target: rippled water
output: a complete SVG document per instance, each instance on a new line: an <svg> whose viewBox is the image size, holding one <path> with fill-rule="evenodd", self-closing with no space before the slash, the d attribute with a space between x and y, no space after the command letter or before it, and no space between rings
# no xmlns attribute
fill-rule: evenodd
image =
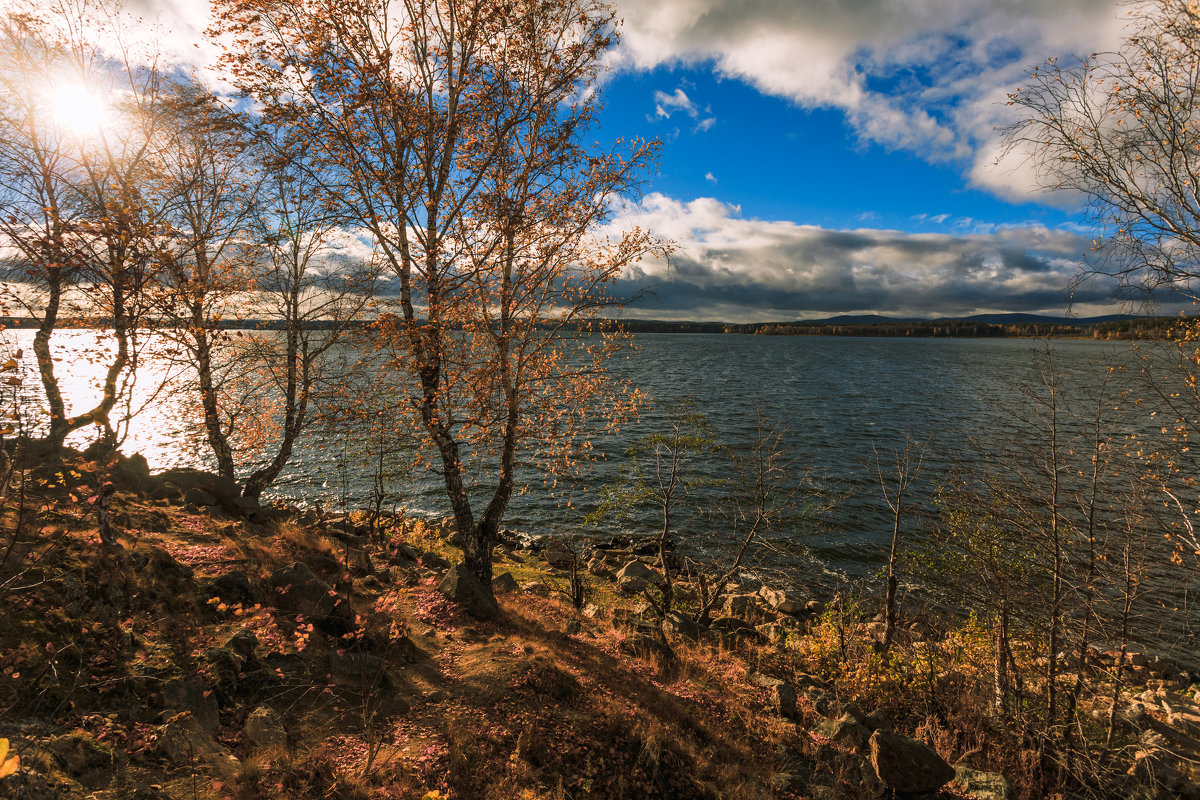
<svg viewBox="0 0 1200 800"><path fill-rule="evenodd" d="M968 440L1006 430L1010 436L1030 435L1011 411L1020 404L1014 385L1035 378L1034 367L1045 359L1044 343L1017 339L883 339L683 334L645 334L637 337L637 352L627 361L616 361L614 366L663 405L690 395L725 443L736 444L753 435L755 401L760 401L769 418L789 428L788 443L797 463L846 496L838 510L838 524L813 545L834 568L856 569L855 564L874 560L888 523L870 463L877 450L885 460L902 445L905 434L928 443L927 488L945 468L949 454L966 452ZM531 491L514 499L507 524L533 532L578 530L584 515L595 507L597 485L616 480L625 472L623 453L630 442L664 427L664 410L652 405L639 422L595 443L602 458L573 484L562 484L552 493L537 475L526 475ZM360 506L370 497L372 468L358 436L316 435L301 445L271 493L301 502L320 497L325 504ZM149 397L165 368L150 357L143 365L134 407L148 406L135 417L123 450L145 454L154 470L174 466L207 466L203 448L186 442L198 439L199 416L174 393ZM1098 387L1108 366L1133 363L1129 344L1059 339L1050 345L1055 369L1062 373L1069 395L1088 396ZM77 355L95 349L100 332L63 332L56 345L68 400L79 405L95 396L102 363L88 364ZM394 478L390 489L409 509L428 514L448 514L438 481L429 475L411 474ZM8 332L26 353L27 385L37 385L29 348L33 331Z"/></svg>

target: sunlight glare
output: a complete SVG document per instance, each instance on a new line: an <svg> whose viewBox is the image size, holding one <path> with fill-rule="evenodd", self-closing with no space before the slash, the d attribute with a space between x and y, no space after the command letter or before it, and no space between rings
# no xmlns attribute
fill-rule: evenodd
<svg viewBox="0 0 1200 800"><path fill-rule="evenodd" d="M66 130L79 135L94 134L108 122L109 112L107 105L101 96L78 83L61 87L54 92L51 98L52 107L55 119Z"/></svg>

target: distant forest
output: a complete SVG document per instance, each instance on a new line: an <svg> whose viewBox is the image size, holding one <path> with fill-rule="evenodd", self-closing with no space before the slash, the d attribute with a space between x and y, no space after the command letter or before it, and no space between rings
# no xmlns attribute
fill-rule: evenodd
<svg viewBox="0 0 1200 800"><path fill-rule="evenodd" d="M839 318L805 321L741 323L647 320L591 321L581 328L610 328L617 323L632 333L671 333L740 334L786 336L913 337L992 338L1029 338L1042 337L1108 339L1166 339L1172 329L1195 317L1152 317L1085 319L1077 320L1046 318L1042 320L1027 319L1005 322L991 322L975 319L904 320L877 317L873 318ZM227 329L283 329L283 323L274 320L228 319L221 320L219 327ZM0 316L0 329L37 327L31 319ZM111 328L111 319L94 319L85 324L76 321L76 327ZM369 326L371 321L365 320L349 324L351 328ZM309 324L318 330L325 326L318 320ZM147 328L156 327L151 323L144 323Z"/></svg>

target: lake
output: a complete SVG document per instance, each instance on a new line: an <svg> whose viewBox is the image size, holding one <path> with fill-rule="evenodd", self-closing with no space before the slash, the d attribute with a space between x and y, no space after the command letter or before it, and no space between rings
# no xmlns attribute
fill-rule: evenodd
<svg viewBox="0 0 1200 800"><path fill-rule="evenodd" d="M723 442L736 446L753 433L755 404L759 402L769 418L787 427L786 441L797 468L839 501L820 529L796 529L809 557L806 583L874 575L884 561L891 523L872 462L876 452L885 464L903 445L906 435L925 443L926 460L913 497L926 507L933 491L958 458L1002 470L994 451L1003 444L1037 440L1043 434L1019 384L1037 381L1037 370L1049 354L1068 400L1077 402L1085 422L1109 366L1121 368L1105 390L1115 406L1131 412L1120 430L1154 437L1159 429L1146 408L1118 402L1123 387L1142 392L1134 380L1139 357L1166 345L1074 340L851 338L684 334L641 334L633 357L613 366L663 405L691 396ZM595 440L599 458L578 480L560 482L553 491L535 474L526 475L530 491L513 499L506 526L528 533L650 534L656 524L650 516L608 520L586 528L583 517L596 508L600 487L618 482L629 472L624 452L630 443L664 427L665 411L654 405L618 435ZM327 508L366 506L371 493L373 465L361 450L362 438L338 434L312 439L298 450L270 495L307 503L320 498ZM206 466L202 453L182 443L199 422L167 398L155 399L133 424L124 451L144 453L155 470L173 466ZM448 513L437 477L430 474L393 475L390 500L416 513L438 516ZM681 514L680 531L709 530L724 524L707 516ZM95 332L67 332L60 352L67 364L71 349L86 346ZM692 506L702 511L720 490L701 487ZM1064 435L1081 435L1085 426L1064 417ZM32 331L12 331L10 335L29 352ZM82 398L89 391L86 379L71 384L69 394Z"/></svg>

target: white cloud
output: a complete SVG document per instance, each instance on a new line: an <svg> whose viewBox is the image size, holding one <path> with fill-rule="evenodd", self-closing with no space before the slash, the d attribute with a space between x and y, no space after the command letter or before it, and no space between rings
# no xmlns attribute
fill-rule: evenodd
<svg viewBox="0 0 1200 800"><path fill-rule="evenodd" d="M704 132L710 129L715 125L716 121L715 117L707 117L696 124L693 129L693 133L697 133Z"/></svg>
<svg viewBox="0 0 1200 800"><path fill-rule="evenodd" d="M857 135L865 141L909 151L931 161L952 160L963 164L968 181L1008 198L1028 198L1035 187L1027 169L991 168L998 155L995 127L1006 123L1006 93L1020 83L1025 70L1051 57L1115 48L1124 26L1116 0L862 0L840 3L814 0L618 0L625 21L623 46L616 63L631 68L711 62L719 74L743 80L765 93L788 98L803 106L841 108Z"/></svg>
<svg viewBox="0 0 1200 800"><path fill-rule="evenodd" d="M704 177L705 181L714 185L718 183L717 179L713 173L709 170Z"/></svg>
<svg viewBox="0 0 1200 800"><path fill-rule="evenodd" d="M669 261L643 262L625 276L621 288L629 292L655 286L658 301L632 310L648 317L751 319L786 319L842 313L871 312L909 316L948 316L1011 311L1063 314L1068 306L1067 291L1089 249L1090 239L1076 232L1035 226L983 227L964 219L965 233L914 233L872 228L834 230L791 222L742 218L740 208L707 197L685 202L651 193L640 204L625 206L612 225L614 230L640 226L676 243ZM1089 313L1111 312L1112 284L1083 285L1074 295L1074 310Z"/></svg>
<svg viewBox="0 0 1200 800"><path fill-rule="evenodd" d="M673 94L668 94L662 91L655 91L654 96L656 105L655 116L662 118L669 118L673 113L680 111L695 119L699 114L699 110L682 88L677 88Z"/></svg>

